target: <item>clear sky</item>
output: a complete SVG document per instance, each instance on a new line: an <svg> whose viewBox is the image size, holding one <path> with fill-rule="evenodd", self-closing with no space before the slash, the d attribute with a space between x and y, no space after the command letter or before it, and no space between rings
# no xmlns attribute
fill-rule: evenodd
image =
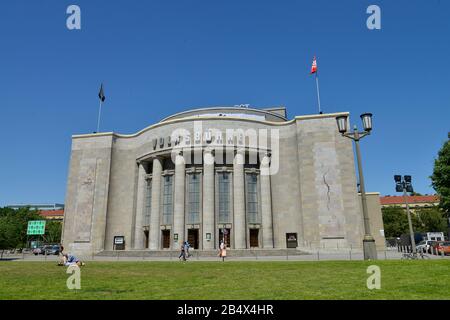
<svg viewBox="0 0 450 320"><path fill-rule="evenodd" d="M53 0L31 1L16 0L0 2L0 206L13 203L64 202L72 134L90 133L96 130L99 84L104 81L106 98L100 131L133 133L173 113L195 107L246 104L259 108L280 105L287 106L289 116L317 113L314 77L307 76L313 55L318 57L322 106L325 112L350 111L352 122L360 126L359 114L371 111L374 115L374 133L361 142L367 190L394 195L393 174L412 174L416 192L433 193L429 178L435 158L450 129L450 2L442 0L374 1L357 0L353 1L233 0L222 1L200 0L117 1ZM366 7L375 3L381 7L381 30L368 30ZM81 30L68 30L66 9L71 3L81 7Z"/></svg>

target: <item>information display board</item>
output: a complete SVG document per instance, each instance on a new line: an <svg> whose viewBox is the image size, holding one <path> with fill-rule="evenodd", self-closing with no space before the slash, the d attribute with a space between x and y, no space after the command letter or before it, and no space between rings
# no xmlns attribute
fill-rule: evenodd
<svg viewBox="0 0 450 320"><path fill-rule="evenodd" d="M45 233L45 229L46 221L44 220L33 220L35 221L30 221L28 222L27 235L44 235Z"/></svg>

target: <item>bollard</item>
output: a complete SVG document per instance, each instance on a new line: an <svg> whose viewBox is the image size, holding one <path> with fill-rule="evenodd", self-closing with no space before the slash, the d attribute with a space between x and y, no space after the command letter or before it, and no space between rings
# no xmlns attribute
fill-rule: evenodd
<svg viewBox="0 0 450 320"><path fill-rule="evenodd" d="M352 252L353 251L349 250L349 259L352 260Z"/></svg>
<svg viewBox="0 0 450 320"><path fill-rule="evenodd" d="M319 262L320 258L319 249L317 252L317 259Z"/></svg>
<svg viewBox="0 0 450 320"><path fill-rule="evenodd" d="M384 252L385 260L387 260L387 254L385 249Z"/></svg>
<svg viewBox="0 0 450 320"><path fill-rule="evenodd" d="M117 251L117 261L119 261L119 251Z"/></svg>

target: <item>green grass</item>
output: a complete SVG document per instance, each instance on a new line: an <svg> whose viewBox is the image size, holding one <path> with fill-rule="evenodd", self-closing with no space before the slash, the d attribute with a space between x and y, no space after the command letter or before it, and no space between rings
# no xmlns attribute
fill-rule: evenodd
<svg viewBox="0 0 450 320"><path fill-rule="evenodd" d="M377 299L450 299L450 260L435 260L431 261L379 261L373 262L355 261L305 262L187 262L89 262L81 271L81 290L67 290L66 283L68 276L64 267L57 267L54 262L0 262L0 299ZM376 263L381 269L381 290L368 290L366 286L367 276L366 267Z"/></svg>

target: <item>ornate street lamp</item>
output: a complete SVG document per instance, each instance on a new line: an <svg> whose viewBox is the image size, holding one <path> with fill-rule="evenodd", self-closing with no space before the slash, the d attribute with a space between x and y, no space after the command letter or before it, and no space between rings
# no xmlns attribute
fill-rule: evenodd
<svg viewBox="0 0 450 320"><path fill-rule="evenodd" d="M347 127L347 123L348 117L346 116L339 116L335 119L337 120L338 130L341 134L345 134L348 130Z"/></svg>
<svg viewBox="0 0 450 320"><path fill-rule="evenodd" d="M363 127L365 131L370 132L372 129L372 113L365 113L360 116L362 120L363 124Z"/></svg>
<svg viewBox="0 0 450 320"><path fill-rule="evenodd" d="M340 116L336 117L338 131L345 137L352 139L355 143L359 177L359 181L362 204L365 236L364 237L363 242L364 260L377 260L377 254L375 241L370 231L370 227L366 195L365 190L364 180L359 142L362 138L370 134L372 127L372 113L365 113L360 116L363 123L364 132L359 132L355 125L353 132L348 132L348 116Z"/></svg>

